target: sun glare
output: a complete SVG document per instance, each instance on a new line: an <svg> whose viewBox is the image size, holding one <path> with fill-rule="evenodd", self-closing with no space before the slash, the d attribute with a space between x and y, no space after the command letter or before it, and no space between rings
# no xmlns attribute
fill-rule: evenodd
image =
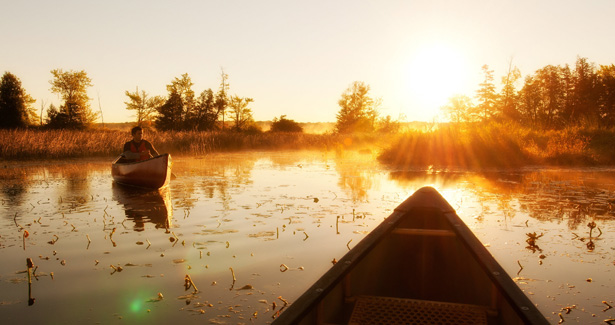
<svg viewBox="0 0 615 325"><path fill-rule="evenodd" d="M433 118L440 112L440 107L446 104L449 98L453 95L466 92L465 88L468 82L468 70L467 63L459 51L449 46L442 44L431 44L416 51L414 55L410 57L405 71L406 85L406 93L411 104L410 110L417 112L421 112L422 117Z"/></svg>

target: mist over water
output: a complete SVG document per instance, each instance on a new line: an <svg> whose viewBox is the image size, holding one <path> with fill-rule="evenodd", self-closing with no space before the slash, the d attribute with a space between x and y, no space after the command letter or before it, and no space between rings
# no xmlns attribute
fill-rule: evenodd
<svg viewBox="0 0 615 325"><path fill-rule="evenodd" d="M32 323L172 323L268 323L286 302L292 302L361 239L391 213L394 208L417 189L426 185L436 187L535 304L553 322L559 321L560 312L567 322L600 322L615 315L602 301L613 304L615 287L610 275L615 267L615 209L615 169L595 169L475 171L391 170L379 164L372 153L342 153L296 152L274 153L255 152L211 155L203 157L174 157L173 173L177 175L168 188L160 191L140 191L114 184L110 174L110 160L92 160L63 163L6 163L0 170L0 294L0 317L9 321ZM37 268L30 287L27 278L26 258L31 258ZM199 291L192 286L185 288L187 274ZM534 234L535 242L530 246L528 234ZM568 314L562 308L574 306Z"/></svg>

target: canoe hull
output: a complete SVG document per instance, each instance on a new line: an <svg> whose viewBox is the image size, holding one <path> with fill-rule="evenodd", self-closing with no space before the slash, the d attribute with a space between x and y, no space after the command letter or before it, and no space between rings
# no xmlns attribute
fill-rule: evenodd
<svg viewBox="0 0 615 325"><path fill-rule="evenodd" d="M392 313L383 312L387 306L406 311L404 315L392 315L397 319L390 323L425 323L425 318L416 319L412 316L434 317L434 323L464 323L456 313L448 320L438 318L455 309L476 311L473 315L484 318L485 322L472 319L466 323L511 324L549 324L543 316L461 220L452 208L435 189L426 187L419 190L398 207L388 218L361 241L299 298L280 314L274 324L321 324L373 323L366 311L371 306L380 306L371 314L388 315ZM426 316L418 310L433 312L431 316Z"/></svg>
<svg viewBox="0 0 615 325"><path fill-rule="evenodd" d="M149 189L157 189L168 185L171 175L172 160L170 154L164 154L144 161L136 162L122 162L122 158L118 157L112 164L112 176L115 182L125 185Z"/></svg>

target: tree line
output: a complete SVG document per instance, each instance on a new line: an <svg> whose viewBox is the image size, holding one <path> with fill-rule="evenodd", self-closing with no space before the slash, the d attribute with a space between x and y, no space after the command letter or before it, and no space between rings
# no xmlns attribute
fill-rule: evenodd
<svg viewBox="0 0 615 325"><path fill-rule="evenodd" d="M574 67L548 65L525 77L522 87L518 91L516 87L521 77L520 71L510 63L507 71L501 79L501 89L497 91L492 70L485 64L482 68L484 78L474 96L454 95L442 109L451 122L512 121L534 128L555 129L573 126L612 127L615 123L615 64L597 66L586 58L578 57ZM126 109L135 111L137 125L151 125L160 130L193 130L197 131L228 130L247 132L260 132L254 121L250 105L254 98L229 95L228 75L222 70L220 84L215 92L211 88L203 90L197 97L190 77L187 73L173 79L167 86L168 96L153 96L137 88L134 92L126 91ZM92 81L85 71L65 71L57 69L52 71L51 92L60 95L63 101L60 107L49 106L44 126L51 128L85 128L94 122L101 112L95 113L91 108L87 90ZM339 133L368 132L382 132L391 133L399 131L401 118L395 120L389 116L380 116L381 99L372 97L369 85L356 80L342 94L338 102L339 110L336 116L335 131ZM7 71L0 82L0 128L17 128L43 124L43 104L39 118L33 104L35 100L22 88L19 78ZM273 120L272 131L301 132L299 124L283 115Z"/></svg>
<svg viewBox="0 0 615 325"><path fill-rule="evenodd" d="M532 128L549 129L559 129L569 126L585 126L603 128L615 126L615 65L602 65L598 67L586 58L578 57L573 68L567 65L548 65L525 77L519 91L515 86L521 78L520 70L510 63L505 75L501 77L501 90L497 92L492 70L486 65L482 66L483 78L473 99L466 95L456 95L450 98L448 104L441 108L451 122L504 121L513 121Z"/></svg>
<svg viewBox="0 0 615 325"><path fill-rule="evenodd" d="M197 96L193 89L193 83L187 73L175 78L166 86L168 93L167 97L150 95L145 90L125 91L127 98L125 102L126 109L135 111L136 125L153 126L159 130L192 130L196 131L229 130L245 132L259 131L253 118L252 109L248 106L254 101L252 98L229 94L228 76L222 69L220 85L216 93L210 88L203 91ZM47 115L43 123L44 104L41 105L40 117L33 105L35 101L21 85L21 81L12 73L6 72L0 81L0 117L0 128L22 128L36 126L57 129L82 129L91 126L103 112L93 112L87 92L93 83L85 71L66 71L56 69L51 71L50 90L61 97L62 103L59 108L52 104L47 108ZM284 115L273 120L273 130L289 132L302 132L302 128L295 121L287 119Z"/></svg>

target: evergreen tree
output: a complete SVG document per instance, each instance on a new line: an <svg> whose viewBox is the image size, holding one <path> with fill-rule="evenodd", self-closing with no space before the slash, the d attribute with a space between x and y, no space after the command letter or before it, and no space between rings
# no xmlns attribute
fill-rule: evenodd
<svg viewBox="0 0 615 325"><path fill-rule="evenodd" d="M484 81L479 85L479 89L476 96L478 103L475 114L480 117L484 120L488 120L495 116L497 112L495 110L495 104L497 99L497 95L495 90L495 86L493 82L494 79L493 74L493 70L489 70L488 65L483 65L482 69L484 76Z"/></svg>
<svg viewBox="0 0 615 325"><path fill-rule="evenodd" d="M598 85L599 89L598 106L599 113L602 118L602 126L609 127L615 126L615 65L612 64L607 66L603 65L600 68L597 73L598 77Z"/></svg>
<svg viewBox="0 0 615 325"><path fill-rule="evenodd" d="M183 121L181 119L181 115L183 111L183 105L181 97L177 92L172 92L169 96L165 103L158 108L158 114L155 120L155 127L160 130L176 130L181 129L183 125Z"/></svg>
<svg viewBox="0 0 615 325"><path fill-rule="evenodd" d="M216 125L215 124L218 118L219 112L215 100L215 96L211 88L203 91L195 101L194 109L186 122L189 129L202 131L215 129Z"/></svg>
<svg viewBox="0 0 615 325"><path fill-rule="evenodd" d="M37 118L35 110L32 104L36 101L21 87L21 82L16 76L9 72L5 72L5 73L0 81L0 128L20 128L27 127L34 124Z"/></svg>
<svg viewBox="0 0 615 325"><path fill-rule="evenodd" d="M575 69L573 74L574 82L573 103L575 112L580 121L587 123L594 124L598 121L598 110L596 109L598 97L596 91L597 78L594 64L588 62L587 58L577 58Z"/></svg>

